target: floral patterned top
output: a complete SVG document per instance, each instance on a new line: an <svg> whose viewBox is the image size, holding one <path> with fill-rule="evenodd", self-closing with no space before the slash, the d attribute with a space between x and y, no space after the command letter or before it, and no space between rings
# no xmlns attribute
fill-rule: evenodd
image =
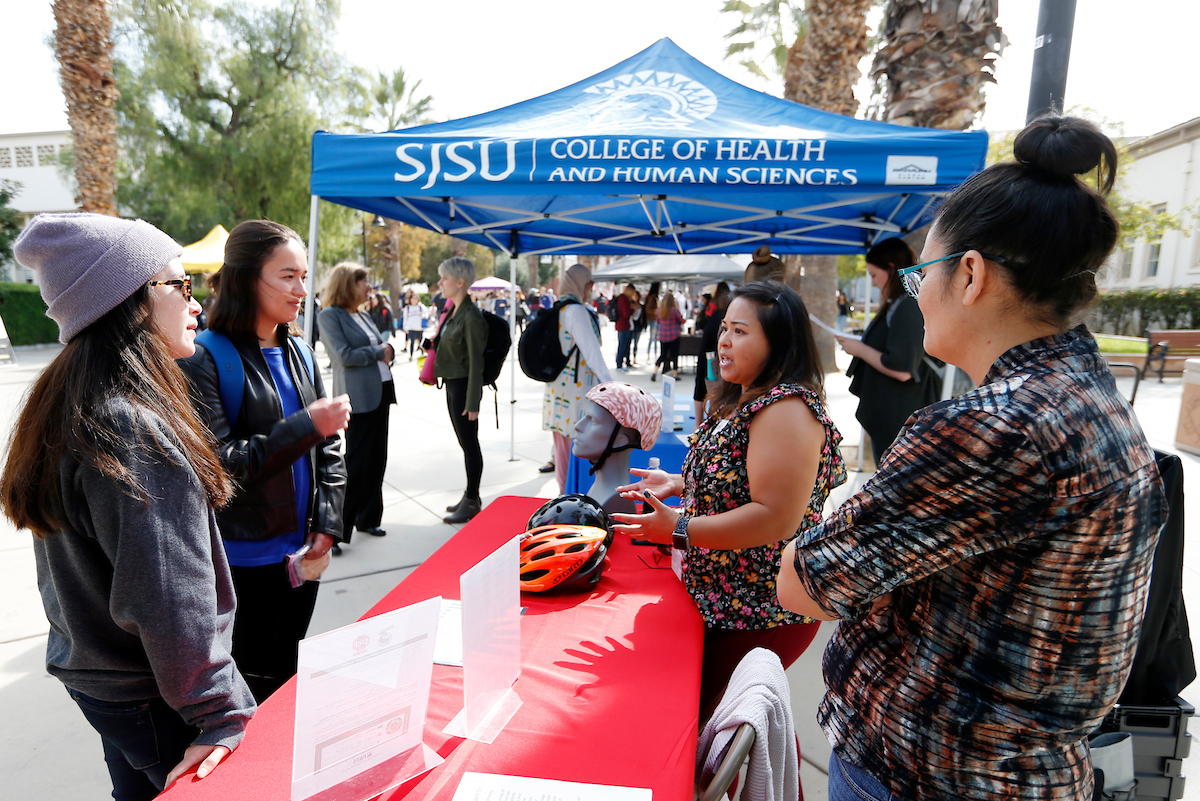
<svg viewBox="0 0 1200 801"><path fill-rule="evenodd" d="M802 398L825 429L826 437L809 506L797 534L818 524L830 490L846 481L846 468L839 449L841 437L818 394L798 384L780 384L765 395L739 409L730 420L709 418L696 429L683 468L685 488L682 512L696 517L724 513L751 502L746 458L751 420L758 411L779 400L794 397ZM695 547L687 552L684 562L684 581L703 616L708 629L760 629L812 620L785 610L778 603L775 582L786 540L774 544L739 550L713 550Z"/></svg>

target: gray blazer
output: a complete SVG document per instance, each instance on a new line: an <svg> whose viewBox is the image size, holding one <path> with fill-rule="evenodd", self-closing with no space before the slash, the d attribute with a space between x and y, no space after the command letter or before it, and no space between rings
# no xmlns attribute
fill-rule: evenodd
<svg viewBox="0 0 1200 801"><path fill-rule="evenodd" d="M330 306L322 310L317 318L322 340L331 359L333 374L332 396L349 394L353 413L371 412L379 406L382 396L382 382L377 363L384 360L384 345L372 346L368 337L349 312L339 307ZM359 312L360 316L376 331L374 324L366 314Z"/></svg>

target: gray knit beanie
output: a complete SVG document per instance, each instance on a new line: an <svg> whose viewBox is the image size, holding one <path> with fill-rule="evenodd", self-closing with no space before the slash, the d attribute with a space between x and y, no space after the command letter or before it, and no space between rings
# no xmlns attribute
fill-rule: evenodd
<svg viewBox="0 0 1200 801"><path fill-rule="evenodd" d="M163 232L141 220L131 220L91 213L67 213L37 215L21 233L14 244L14 256L21 265L38 272L41 294L48 307L47 315L59 325L59 340L65 343L120 304L173 260L182 256L182 247Z"/></svg>

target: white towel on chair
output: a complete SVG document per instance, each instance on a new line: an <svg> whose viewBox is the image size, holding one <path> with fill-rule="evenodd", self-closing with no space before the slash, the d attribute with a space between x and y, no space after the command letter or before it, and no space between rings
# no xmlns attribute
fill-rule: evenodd
<svg viewBox="0 0 1200 801"><path fill-rule="evenodd" d="M749 722L757 735L751 750L745 787L740 795L741 801L792 801L799 796L799 764L788 681L778 656L769 650L756 647L744 657L733 672L721 701L700 736L697 762L702 762L701 781L705 786L710 781L721 761L722 752L741 724Z"/></svg>

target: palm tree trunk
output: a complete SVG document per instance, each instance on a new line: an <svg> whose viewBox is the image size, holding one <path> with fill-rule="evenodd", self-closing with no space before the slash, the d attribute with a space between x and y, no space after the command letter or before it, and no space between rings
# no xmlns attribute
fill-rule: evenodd
<svg viewBox="0 0 1200 801"><path fill-rule="evenodd" d="M107 0L54 0L53 7L56 22L55 49L61 70L61 84L67 104L68 118L74 145L74 170L79 189L76 202L81 210L116 216L115 193L115 166L117 155L115 104L119 96L112 68L111 20Z"/></svg>
<svg viewBox="0 0 1200 801"><path fill-rule="evenodd" d="M984 110L985 102L981 89L984 84L993 82L994 62L1008 41L997 24L998 0L967 0L963 2L938 2L934 0L892 0L887 9L883 27L885 43L876 54L871 74L876 83L876 93L882 100L882 119L895 124L954 130L966 130Z"/></svg>
<svg viewBox="0 0 1200 801"><path fill-rule="evenodd" d="M866 16L873 0L808 0L805 10L808 17L807 35L797 40L790 50L784 72L785 84L784 97L815 108L852 117L856 114L859 105L852 91L860 77L859 62L868 52ZM784 280L795 288L798 280L800 294L809 312L828 323L836 319L837 256L812 256L803 258L803 279L799 273L799 260L786 259L789 268ZM831 335L814 330L819 355L826 371L836 371L834 359L836 344Z"/></svg>

